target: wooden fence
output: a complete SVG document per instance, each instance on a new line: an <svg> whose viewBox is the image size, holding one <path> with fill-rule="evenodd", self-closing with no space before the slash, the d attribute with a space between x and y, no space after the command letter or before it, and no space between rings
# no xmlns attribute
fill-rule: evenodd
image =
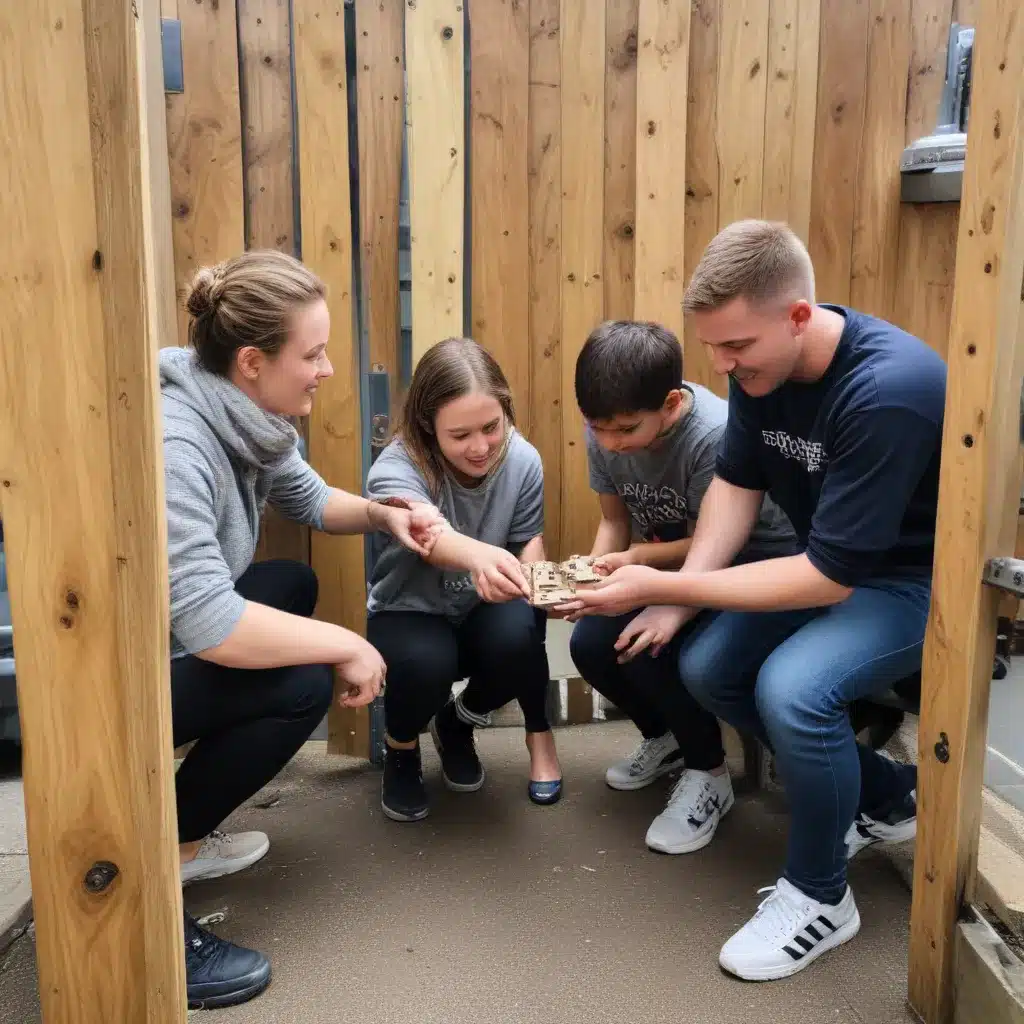
<svg viewBox="0 0 1024 1024"><path fill-rule="evenodd" d="M365 472L359 377L374 365L388 372L393 397L402 391L402 276L411 278L411 360L446 334L470 333L497 355L514 390L520 428L542 453L546 474L546 538L557 555L589 550L597 518L572 388L575 356L590 329L603 318L657 318L682 333L680 302L686 280L714 232L741 216L785 218L806 240L816 264L819 297L892 318L945 352L951 306L959 204L905 205L899 199L899 152L935 126L950 22L973 23L975 0L565 0L323 0L163 0L163 14L182 21L185 91L167 97L176 276L180 290L196 267L254 245L293 250L327 280L331 291L333 381L322 389L307 431L311 460L332 484L358 490ZM262 552L311 559L322 581L319 614L361 630L364 611L363 547L357 540L320 537L271 518ZM698 344L684 336L687 376L723 392ZM408 274L399 267L404 209L409 219Z"/></svg>

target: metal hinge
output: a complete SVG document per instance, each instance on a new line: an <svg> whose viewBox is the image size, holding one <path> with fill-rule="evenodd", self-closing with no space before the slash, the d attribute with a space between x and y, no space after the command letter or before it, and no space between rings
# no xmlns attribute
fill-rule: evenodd
<svg viewBox="0 0 1024 1024"><path fill-rule="evenodd" d="M1000 557L989 560L986 564L983 571L983 582L1020 597L1024 597L1024 560L1006 557Z"/></svg>

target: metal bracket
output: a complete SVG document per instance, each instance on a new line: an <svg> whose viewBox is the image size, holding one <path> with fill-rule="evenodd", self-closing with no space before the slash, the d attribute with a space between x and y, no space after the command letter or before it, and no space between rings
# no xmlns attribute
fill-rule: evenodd
<svg viewBox="0 0 1024 1024"><path fill-rule="evenodd" d="M1024 560L1013 558L1001 557L989 560L984 567L982 579L984 583L995 587L1020 597L1024 597Z"/></svg>
<svg viewBox="0 0 1024 1024"><path fill-rule="evenodd" d="M182 28L180 19L161 18L161 37L164 79L164 92L169 93L184 93L183 70L182 35Z"/></svg>

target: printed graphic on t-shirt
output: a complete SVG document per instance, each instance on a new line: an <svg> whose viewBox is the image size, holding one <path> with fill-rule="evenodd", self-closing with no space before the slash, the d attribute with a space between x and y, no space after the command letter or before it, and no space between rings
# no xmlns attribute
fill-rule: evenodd
<svg viewBox="0 0 1024 1024"><path fill-rule="evenodd" d="M462 593L466 591L475 589L472 579L471 574L467 573L455 575L446 572L443 578L443 589L449 593Z"/></svg>
<svg viewBox="0 0 1024 1024"><path fill-rule="evenodd" d="M669 485L657 487L641 483L625 483L622 487L621 496L630 514L645 536L665 541L684 538L687 518L687 504L685 496Z"/></svg>
<svg viewBox="0 0 1024 1024"><path fill-rule="evenodd" d="M765 444L776 449L785 457L800 462L812 474L823 470L827 464L828 460L823 444L819 442L810 442L800 437L793 437L784 431L762 430L762 437Z"/></svg>

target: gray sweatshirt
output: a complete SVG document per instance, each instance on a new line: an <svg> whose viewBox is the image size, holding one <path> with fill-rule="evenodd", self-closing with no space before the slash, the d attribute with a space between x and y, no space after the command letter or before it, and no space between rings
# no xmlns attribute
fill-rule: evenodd
<svg viewBox="0 0 1024 1024"><path fill-rule="evenodd" d="M168 347L159 352L162 403L170 594L171 658L212 648L225 640L241 617L245 602L233 585L253 560L261 518L268 502L285 517L319 529L330 488L303 459L298 449L298 433L286 418L264 412L230 381L200 368L191 349Z"/></svg>

